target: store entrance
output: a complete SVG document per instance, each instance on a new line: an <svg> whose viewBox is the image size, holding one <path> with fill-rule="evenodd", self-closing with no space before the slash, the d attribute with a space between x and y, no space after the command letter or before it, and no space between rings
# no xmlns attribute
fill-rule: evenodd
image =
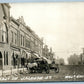
<svg viewBox="0 0 84 84"><path fill-rule="evenodd" d="M2 68L2 53L0 51L0 71Z"/></svg>

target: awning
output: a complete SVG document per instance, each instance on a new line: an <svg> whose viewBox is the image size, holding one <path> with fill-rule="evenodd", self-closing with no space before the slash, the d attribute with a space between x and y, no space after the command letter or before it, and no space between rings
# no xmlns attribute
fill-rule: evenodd
<svg viewBox="0 0 84 84"><path fill-rule="evenodd" d="M17 57L20 58L20 53L21 52L17 51L12 52L14 53L14 57L17 58Z"/></svg>
<svg viewBox="0 0 84 84"><path fill-rule="evenodd" d="M30 53L25 50L23 50L25 53L25 57L26 59L26 55L27 53L27 58L30 58L31 57L31 53Z"/></svg>
<svg viewBox="0 0 84 84"><path fill-rule="evenodd" d="M38 54L34 53L34 54L37 58L41 58L40 57Z"/></svg>

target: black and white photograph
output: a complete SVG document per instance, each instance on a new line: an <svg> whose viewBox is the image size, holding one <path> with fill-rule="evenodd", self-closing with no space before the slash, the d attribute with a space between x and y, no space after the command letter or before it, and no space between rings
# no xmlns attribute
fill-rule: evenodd
<svg viewBox="0 0 84 84"><path fill-rule="evenodd" d="M27 3L0 3L0 82L61 82L65 81L67 82L72 81L70 82L79 81L84 81L84 2L38 2L32 3L34 2L31 2Z"/></svg>

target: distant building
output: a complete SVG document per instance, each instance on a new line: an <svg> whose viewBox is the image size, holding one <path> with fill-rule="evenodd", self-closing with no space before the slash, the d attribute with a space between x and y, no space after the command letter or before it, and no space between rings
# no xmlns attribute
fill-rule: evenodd
<svg viewBox="0 0 84 84"><path fill-rule="evenodd" d="M47 58L49 57L49 50L47 45L44 45L42 52L42 55Z"/></svg>
<svg viewBox="0 0 84 84"><path fill-rule="evenodd" d="M44 45L42 52L43 50L43 56L47 58L48 59L53 60L54 58L53 59L54 53L55 52L53 52L51 47L49 50L48 45Z"/></svg>
<svg viewBox="0 0 84 84"><path fill-rule="evenodd" d="M50 48L49 51L48 55L49 53L49 59L53 61L54 59L54 51L53 53L52 48Z"/></svg>

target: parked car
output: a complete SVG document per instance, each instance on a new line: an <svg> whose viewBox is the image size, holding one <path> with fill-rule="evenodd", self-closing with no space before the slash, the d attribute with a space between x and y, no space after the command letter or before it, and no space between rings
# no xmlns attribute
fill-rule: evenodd
<svg viewBox="0 0 84 84"><path fill-rule="evenodd" d="M33 61L30 63L29 62L27 66L29 73L42 73L43 71L47 73L47 74L51 71L49 70L54 70L56 74L57 73L59 72L59 68L58 65L53 62L52 62L48 59L44 57L40 57L42 58L38 58Z"/></svg>
<svg viewBox="0 0 84 84"><path fill-rule="evenodd" d="M33 63L29 63L28 66L29 70L28 68L29 72L30 73L42 73L44 70L48 75L50 68L49 70L49 65L47 61L42 59L37 59L36 61L35 59ZM30 65L31 65L31 66L30 67Z"/></svg>

